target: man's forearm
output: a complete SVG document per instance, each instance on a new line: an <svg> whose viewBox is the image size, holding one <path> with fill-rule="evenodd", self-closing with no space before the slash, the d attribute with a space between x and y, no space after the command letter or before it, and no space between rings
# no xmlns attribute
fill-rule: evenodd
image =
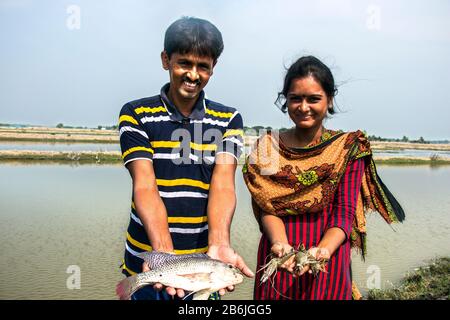
<svg viewBox="0 0 450 320"><path fill-rule="evenodd" d="M216 188L210 190L207 213L208 217L208 226L209 230L208 235L208 245L219 245L230 246L230 231L231 223L236 207L236 197L234 188Z"/></svg>
<svg viewBox="0 0 450 320"><path fill-rule="evenodd" d="M173 245L168 225L166 208L159 195L158 191L151 188L134 189L134 202L140 219L145 229L151 245L154 250L166 252L173 252Z"/></svg>

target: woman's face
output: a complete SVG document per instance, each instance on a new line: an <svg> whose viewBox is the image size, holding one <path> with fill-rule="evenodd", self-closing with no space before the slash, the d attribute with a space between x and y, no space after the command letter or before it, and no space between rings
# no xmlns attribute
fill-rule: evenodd
<svg viewBox="0 0 450 320"><path fill-rule="evenodd" d="M290 117L294 122L298 128L306 129L315 128L322 125L323 120L326 116L329 104L329 100L321 85L313 77L309 76L304 78L300 78L292 80L290 88L287 94L287 101L288 113Z"/></svg>

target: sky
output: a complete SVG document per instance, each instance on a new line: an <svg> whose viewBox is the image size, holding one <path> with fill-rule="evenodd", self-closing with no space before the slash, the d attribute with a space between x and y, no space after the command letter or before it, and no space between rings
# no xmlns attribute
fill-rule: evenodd
<svg viewBox="0 0 450 320"><path fill-rule="evenodd" d="M264 125L276 128L293 126L292 121L273 104L282 86L286 68L302 55L315 55L331 68L339 90L336 101L339 112L326 121L325 127L334 129L353 130L360 129L374 135L395 138L407 137L433 140L450 139L450 1L428 1L334 0L303 1L299 0L208 0L177 1L173 0L82 1L78 0L0 0L0 123L17 123L53 126L59 124L93 127L116 124L121 106L129 101L158 94L161 88L168 80L168 73L162 69L160 59L165 29L180 16L193 16L209 20L222 32L225 48L214 70L214 74L205 89L208 98L240 110L246 126Z"/></svg>

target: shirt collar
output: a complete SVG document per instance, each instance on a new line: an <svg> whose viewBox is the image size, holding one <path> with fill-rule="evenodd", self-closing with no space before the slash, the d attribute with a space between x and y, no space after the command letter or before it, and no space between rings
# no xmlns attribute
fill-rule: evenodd
<svg viewBox="0 0 450 320"><path fill-rule="evenodd" d="M170 83L166 83L161 89L160 95L163 103L170 116L171 120L176 121L181 121L186 118L193 120L202 120L205 115L205 94L203 90L201 92L192 110L191 114L187 117L184 116L172 102L168 97L167 93L169 89Z"/></svg>

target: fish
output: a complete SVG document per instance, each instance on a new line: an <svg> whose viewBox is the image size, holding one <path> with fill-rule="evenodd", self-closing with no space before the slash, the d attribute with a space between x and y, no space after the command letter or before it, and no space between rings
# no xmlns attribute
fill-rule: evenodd
<svg viewBox="0 0 450 320"><path fill-rule="evenodd" d="M150 271L140 273L126 278L119 282L116 287L116 293L120 300L129 300L134 292L145 286L160 283L166 286L183 289L190 292L186 297L192 294L194 300L207 300L212 293L232 285L236 285L242 282L244 277L237 268L231 265L215 259L210 258L207 254L195 253L191 254L177 255L154 251L141 253L137 256L142 259L149 265Z"/></svg>

